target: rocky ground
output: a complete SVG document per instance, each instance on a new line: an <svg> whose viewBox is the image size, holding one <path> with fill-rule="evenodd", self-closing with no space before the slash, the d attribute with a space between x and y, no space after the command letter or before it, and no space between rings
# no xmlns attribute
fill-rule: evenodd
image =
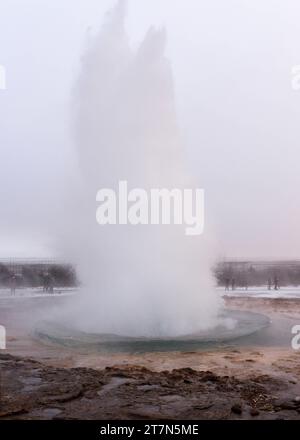
<svg viewBox="0 0 300 440"><path fill-rule="evenodd" d="M138 366L108 367L103 370L97 370L85 368L57 368L48 366L33 360L2 354L0 358L1 378L1 395L0 418L5 419L213 419L247 419L251 418L270 419L300 419L300 399L296 381L280 379L266 375L251 375L246 379L239 379L231 375L218 375L210 371L199 371L189 368L176 369L157 372Z"/></svg>
<svg viewBox="0 0 300 440"><path fill-rule="evenodd" d="M13 311L7 309L0 317L8 329L8 349L0 354L0 419L227 419L300 419L300 352L292 350L290 346L238 346L226 345L217 349L199 352L127 353L106 354L100 353L83 353L63 347L48 345L35 339L30 332L30 328L25 329L20 316L12 322ZM279 316L300 324L300 300L248 300L235 298L227 300L228 306L264 312L272 318Z"/></svg>

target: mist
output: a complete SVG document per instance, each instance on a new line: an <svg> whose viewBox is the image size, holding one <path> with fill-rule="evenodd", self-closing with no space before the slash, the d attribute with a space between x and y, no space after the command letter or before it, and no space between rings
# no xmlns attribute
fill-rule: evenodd
<svg viewBox="0 0 300 440"><path fill-rule="evenodd" d="M179 129L187 150L187 161L206 193L206 211L213 226L220 257L250 258L297 258L300 243L297 229L300 213L297 191L299 184L299 92L291 88L291 68L300 63L299 4L296 0L284 2L258 0L241 2L230 0L225 4L220 0L198 2L191 0L188 6L179 0L143 2L131 0L125 24L133 48L139 44L146 29L153 25L165 25L168 33L166 53L172 64ZM114 5L114 1L39 1L3 0L1 4L0 25L0 64L6 68L7 90L0 90L1 208L1 256L58 256L60 252L56 230L52 225L65 203L61 190L68 178L70 164L76 161L72 143L72 118L70 111L72 88L80 70L80 57L89 36L95 34L103 22L106 11Z"/></svg>
<svg viewBox="0 0 300 440"><path fill-rule="evenodd" d="M82 284L82 290L77 311L71 318L72 324L85 331L110 334L159 337L183 335L215 326L221 302L215 290L210 269L213 262L213 249L210 243L208 230L205 236L186 236L185 225L98 225L95 218L95 196L99 187L117 189L119 180L125 180L133 189L168 188L183 188L196 186L184 164L184 150L178 128L171 66L165 55L166 33L164 29L149 29L139 47L133 51L130 47L124 25L127 2L119 1L116 7L109 12L99 33L88 41L86 49L82 57L82 67L73 92L74 146L78 156L78 177L70 187L69 198L77 201L64 215L61 244L66 246L66 256L75 265Z"/></svg>

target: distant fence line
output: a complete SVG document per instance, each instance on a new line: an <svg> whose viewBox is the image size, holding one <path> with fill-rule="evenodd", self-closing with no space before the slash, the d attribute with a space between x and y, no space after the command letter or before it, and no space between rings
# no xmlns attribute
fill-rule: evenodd
<svg viewBox="0 0 300 440"><path fill-rule="evenodd" d="M0 258L0 264L8 265L36 265L34 264L41 265L63 265L70 264L65 261L60 260L56 259L49 259L29 258Z"/></svg>
<svg viewBox="0 0 300 440"><path fill-rule="evenodd" d="M279 266L296 267L300 267L300 260L237 260L231 259L233 260L225 260L218 263L219 264L230 266L231 265L245 267L245 266L254 267L270 267Z"/></svg>
<svg viewBox="0 0 300 440"><path fill-rule="evenodd" d="M2 258L0 261L0 287L11 287L15 285L18 287L34 287L45 286L45 284L49 283L55 287L72 287L77 285L77 281L76 270L71 264L57 259L19 258Z"/></svg>
<svg viewBox="0 0 300 440"><path fill-rule="evenodd" d="M245 260L241 261L237 260L225 260L216 264L214 268L214 274L219 285L226 285L230 282L237 286L254 286L269 285L274 283L275 278L281 286L285 286L289 285L298 286L300 285L300 260Z"/></svg>
<svg viewBox="0 0 300 440"><path fill-rule="evenodd" d="M235 260L231 259L229 260L219 261L213 268L213 272L219 286L227 285L229 280L237 286L266 285L276 278L281 286L289 285L300 286L300 260ZM0 286L8 286L10 277L14 274L19 276L21 285L32 286L42 285L45 273L50 274L54 281L55 285L64 285L72 286L78 283L76 275L76 268L68 262L57 259L19 258L2 258L0 261Z"/></svg>

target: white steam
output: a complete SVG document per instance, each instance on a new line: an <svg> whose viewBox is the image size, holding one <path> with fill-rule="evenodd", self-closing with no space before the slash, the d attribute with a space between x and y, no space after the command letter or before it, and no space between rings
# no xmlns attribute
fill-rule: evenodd
<svg viewBox="0 0 300 440"><path fill-rule="evenodd" d="M119 181L126 180L131 188L190 188L198 185L188 177L176 116L171 67L164 54L166 41L166 31L150 29L138 50L134 51L130 48L124 26L126 3L122 0L108 15L105 23L96 37L90 39L82 60L81 72L74 91L74 140L78 157L78 180L72 190L72 196L78 194L76 209L71 209L71 216L66 214L65 242L68 248L68 255L77 267L82 284L82 292L70 319L81 329L89 331L143 336L176 336L215 326L219 306L219 300L214 290L210 272L212 262L207 230L203 236L187 237L184 232L184 226L101 226L96 223L96 193L101 188L117 189Z"/></svg>

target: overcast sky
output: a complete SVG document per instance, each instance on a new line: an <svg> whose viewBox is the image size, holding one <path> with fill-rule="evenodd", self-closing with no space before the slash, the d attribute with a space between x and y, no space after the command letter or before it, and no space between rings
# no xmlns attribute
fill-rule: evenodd
<svg viewBox="0 0 300 440"><path fill-rule="evenodd" d="M238 258L294 258L300 256L300 196L300 92L291 88L291 68L300 64L300 0L129 0L127 29L134 47L152 24L166 27L168 36L167 54L172 63L179 121L191 168L206 191L207 211L213 223L220 256ZM100 28L106 10L115 4L115 0L0 0L0 65L6 66L7 90L0 90L0 256L23 256L34 257L54 255L52 223L44 220L61 211L60 191L72 159L70 128L70 93L76 77L87 33Z"/></svg>

